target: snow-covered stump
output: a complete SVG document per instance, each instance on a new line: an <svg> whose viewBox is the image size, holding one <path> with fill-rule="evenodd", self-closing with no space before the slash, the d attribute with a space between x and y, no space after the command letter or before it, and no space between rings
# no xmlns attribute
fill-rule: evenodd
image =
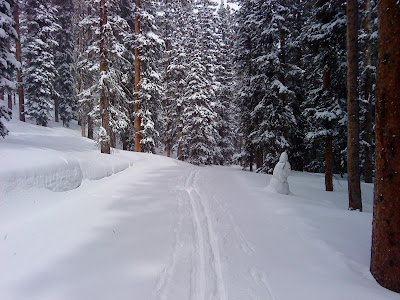
<svg viewBox="0 0 400 300"><path fill-rule="evenodd" d="M283 152L280 157L279 161L276 165L273 172L273 176L267 188L270 191L275 192L280 194L289 195L290 193L288 181L287 179L291 170L291 168L290 164L288 160L288 156L286 152Z"/></svg>

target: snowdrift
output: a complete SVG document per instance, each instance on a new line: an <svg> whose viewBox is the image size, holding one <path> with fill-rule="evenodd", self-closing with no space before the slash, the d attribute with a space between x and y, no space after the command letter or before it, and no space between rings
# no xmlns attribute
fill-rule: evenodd
<svg viewBox="0 0 400 300"><path fill-rule="evenodd" d="M15 121L6 124L11 133L4 139L0 139L0 194L16 189L32 187L46 188L52 191L66 191L79 187L84 179L97 180L122 171L133 165L135 160L139 157L123 151L114 150L113 156L101 154L93 140L79 137L79 131L64 128L52 122L49 128L40 127L32 124Z"/></svg>

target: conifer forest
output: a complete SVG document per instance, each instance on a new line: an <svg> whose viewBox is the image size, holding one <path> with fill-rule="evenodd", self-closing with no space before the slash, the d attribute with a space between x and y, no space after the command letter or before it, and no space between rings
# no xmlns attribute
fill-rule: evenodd
<svg viewBox="0 0 400 300"><path fill-rule="evenodd" d="M8 124L11 118L45 127L55 121L67 128L73 123L80 126L81 136L96 141L99 152L113 155L113 148L137 152L161 154L196 165L238 165L252 172L272 174L282 152L287 152L292 170L323 174L325 191L333 191L335 179L348 178L348 210L363 211L360 185L364 183L375 183L371 270L378 283L400 293L400 150L400 0L230 0L226 1L208 0L0 0L0 86L2 99L6 105L0 105L0 134L6 140L9 133Z"/></svg>

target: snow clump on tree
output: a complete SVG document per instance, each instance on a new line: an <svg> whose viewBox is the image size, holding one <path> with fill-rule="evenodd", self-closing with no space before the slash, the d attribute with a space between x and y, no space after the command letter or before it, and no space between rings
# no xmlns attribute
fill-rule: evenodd
<svg viewBox="0 0 400 300"><path fill-rule="evenodd" d="M273 171L273 176L267 188L270 191L275 192L281 194L288 195L290 194L289 185L287 179L289 175L291 168L290 164L288 160L288 156L286 152L283 152L280 157L279 161L276 165Z"/></svg>

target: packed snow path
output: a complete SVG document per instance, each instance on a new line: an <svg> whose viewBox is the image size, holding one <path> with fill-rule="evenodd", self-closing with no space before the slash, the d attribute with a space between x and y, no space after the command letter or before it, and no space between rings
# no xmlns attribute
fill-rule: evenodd
<svg viewBox="0 0 400 300"><path fill-rule="evenodd" d="M110 155L101 155L92 141L80 137L79 131L61 128L44 128L15 121L9 124L11 135L0 141L0 299L11 300L41 299L62 300L98 299L213 300L242 299L283 300L399 299L398 295L380 287L369 272L371 233L372 184L362 184L365 213L347 211L347 183L343 180L335 182L335 192L325 193L323 175L292 172L289 181L292 196L276 194L268 191L267 186L271 176L242 171L240 167L196 167L186 163L156 155L118 151Z"/></svg>

